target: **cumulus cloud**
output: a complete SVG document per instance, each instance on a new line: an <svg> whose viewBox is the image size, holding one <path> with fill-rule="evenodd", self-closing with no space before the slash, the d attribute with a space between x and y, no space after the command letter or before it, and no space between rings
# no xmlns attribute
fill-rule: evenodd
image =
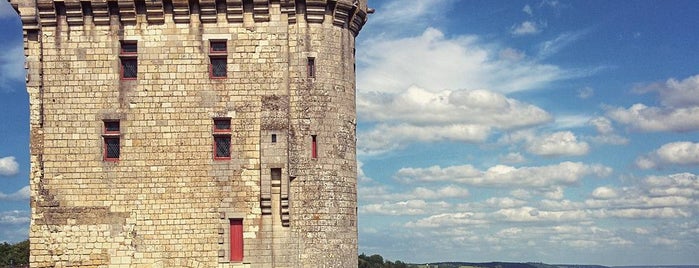
<svg viewBox="0 0 699 268"><path fill-rule="evenodd" d="M636 161L636 165L641 169L660 168L669 165L694 165L699 164L699 143L695 143L686 141L674 142L662 145L660 148L644 156L639 157Z"/></svg>
<svg viewBox="0 0 699 268"><path fill-rule="evenodd" d="M16 161L14 156L9 156L7 157L0 158L0 176L11 176L16 175L19 171L19 165Z"/></svg>
<svg viewBox="0 0 699 268"><path fill-rule="evenodd" d="M512 25L511 33L516 36L529 35L539 33L541 30L536 22L530 21L525 21L521 23L513 26Z"/></svg>
<svg viewBox="0 0 699 268"><path fill-rule="evenodd" d="M518 152L512 152L500 157L500 161L503 163L508 164L522 163L526 161L526 158L523 156Z"/></svg>
<svg viewBox="0 0 699 268"><path fill-rule="evenodd" d="M653 92L657 92L660 98L661 104L666 107L694 107L699 105L699 75L695 75L680 81L673 78L669 79L663 83L657 83L645 86L635 88L635 91L640 93Z"/></svg>
<svg viewBox="0 0 699 268"><path fill-rule="evenodd" d="M577 92L577 97L581 99L587 99L593 96L594 94L594 89L590 87L586 87L579 89Z"/></svg>
<svg viewBox="0 0 699 268"><path fill-rule="evenodd" d="M395 176L400 180L408 182L422 182L447 181L461 183L469 185L485 187L519 187L523 186L534 187L550 187L560 185L569 185L577 183L585 176L595 176L600 177L607 176L611 173L612 169L608 167L600 165L589 165L577 162L563 162L556 165L529 167L522 167L518 168L504 165L496 165L484 171L480 171L469 165L461 166L454 166L443 168L436 166L425 168L403 168L398 171Z"/></svg>
<svg viewBox="0 0 699 268"><path fill-rule="evenodd" d="M660 107L649 106L639 103L633 105L628 108L616 107L611 107L607 109L607 115L614 120L627 125L636 130L653 132L656 131L694 131L699 130L699 74L680 81L671 78L664 83L659 83L637 88L634 90L641 93L652 92L658 92L661 105Z"/></svg>
<svg viewBox="0 0 699 268"><path fill-rule="evenodd" d="M0 211L0 226L4 225L8 225L27 224L30 222L30 219L28 211L22 211L15 210L11 211Z"/></svg>
<svg viewBox="0 0 699 268"><path fill-rule="evenodd" d="M523 8L522 11L530 16L534 15L533 14L533 11L530 5L526 4Z"/></svg>
<svg viewBox="0 0 699 268"><path fill-rule="evenodd" d="M459 212L457 213L446 213L438 214L434 215L414 221L407 222L405 226L409 228L431 228L438 227L440 228L456 226L473 225L477 225L484 224L488 222L482 218L482 215L478 215L474 213L466 212Z"/></svg>
<svg viewBox="0 0 699 268"><path fill-rule="evenodd" d="M528 152L538 155L545 156L562 156L566 155L570 156L583 155L587 154L589 150L589 145L583 141L578 141L576 136L571 131L560 131L540 137L536 137L528 141L526 148Z"/></svg>
<svg viewBox="0 0 699 268"><path fill-rule="evenodd" d="M516 62L498 57L502 45L484 43L476 36L463 36L447 37L438 29L428 28L421 35L391 39L378 37L362 43L363 48L358 55L358 62L363 68L358 68L357 79L359 92L375 91L393 93L401 92L413 85L432 91L440 91L446 89L473 88L483 88L505 93L537 89L552 82L578 76L554 65L543 64L532 60L521 60Z"/></svg>
<svg viewBox="0 0 699 268"><path fill-rule="evenodd" d="M602 144L623 145L629 142L628 138L623 137L616 134L614 129L613 124L608 118L604 117L596 117L589 120L588 124L594 127L597 131L598 135L588 138L593 142Z"/></svg>
<svg viewBox="0 0 699 268"><path fill-rule="evenodd" d="M381 215L389 215L393 216L406 215L422 215L431 212L433 213L439 209L443 210L450 207L450 204L446 202L437 202L429 203L423 200L414 199L412 200L393 202L386 202L379 204L371 204L360 206L359 210L361 213Z"/></svg>
<svg viewBox="0 0 699 268"><path fill-rule="evenodd" d="M29 186L26 186L13 193L8 194L1 192L0 193L0 201L12 201L29 200L30 196L30 190Z"/></svg>
<svg viewBox="0 0 699 268"><path fill-rule="evenodd" d="M25 72L24 66L25 58L23 49L23 45L21 42L17 42L17 44L9 49L0 54L0 71L3 75L0 76L0 90L12 91L12 88L7 88L7 84L16 84L25 82Z"/></svg>
<svg viewBox="0 0 699 268"><path fill-rule="evenodd" d="M699 106L695 107L680 108L664 107L650 107L643 104L635 104L627 109L623 108L609 108L606 113L608 117L620 123L625 124L637 130L653 132L662 131L690 131L699 130Z"/></svg>
<svg viewBox="0 0 699 268"><path fill-rule="evenodd" d="M371 19L372 25L376 25L383 26L392 25L391 29L399 29L420 28L437 19L450 7L454 0L428 0L414 1L408 4L400 0L388 1L382 6L380 11L372 15ZM394 26L409 25L412 27L396 27Z"/></svg>
<svg viewBox="0 0 699 268"><path fill-rule="evenodd" d="M612 188L608 187L597 187L592 193L592 197L596 199L612 199L618 197L617 191Z"/></svg>
<svg viewBox="0 0 699 268"><path fill-rule="evenodd" d="M368 122L382 122L369 131L359 131L360 151L366 152L390 150L412 141L418 141L429 142L446 140L468 142L483 142L490 134L492 129L509 129L533 126L550 121L551 117L547 112L536 106L506 97L502 94L486 90L445 90L437 92L432 92L416 87L411 87L404 92L395 94L379 93L368 93L359 95L357 103L360 118Z"/></svg>
<svg viewBox="0 0 699 268"><path fill-rule="evenodd" d="M599 134L610 134L614 132L614 129L611 121L608 119L604 117L595 117L597 118L592 118L589 122L590 125L594 126Z"/></svg>

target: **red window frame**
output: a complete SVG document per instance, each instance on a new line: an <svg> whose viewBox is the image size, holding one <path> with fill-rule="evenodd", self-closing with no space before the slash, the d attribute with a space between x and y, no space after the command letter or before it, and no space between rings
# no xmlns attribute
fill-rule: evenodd
<svg viewBox="0 0 699 268"><path fill-rule="evenodd" d="M213 118L213 158L216 160L227 160L231 159L231 149L232 145L231 140L231 118ZM227 155L219 155L218 147L221 142L228 142L228 148Z"/></svg>
<svg viewBox="0 0 699 268"><path fill-rule="evenodd" d="M210 40L209 53L210 60L209 65L209 75L211 79L223 79L227 78L227 40ZM219 75L215 74L214 69L214 64L215 60L218 63L223 63L226 70L223 75ZM217 49L222 48L223 49Z"/></svg>
<svg viewBox="0 0 699 268"><path fill-rule="evenodd" d="M103 120L103 161L112 162L118 162L120 157L120 144L121 146L120 138L120 120ZM109 147L115 142L118 147L116 152L116 156L109 154Z"/></svg>
<svg viewBox="0 0 699 268"><path fill-rule="evenodd" d="M317 148L317 135L311 135L312 140L311 149L311 158L315 159L318 157Z"/></svg>
<svg viewBox="0 0 699 268"><path fill-rule="evenodd" d="M243 219L230 219L230 228L229 230L230 234L229 238L230 250L230 261L235 262L242 262L244 257L244 253L243 226Z"/></svg>
<svg viewBox="0 0 699 268"><path fill-rule="evenodd" d="M120 58L120 78L123 80L136 80L138 72L138 63L137 59L138 51L137 42L129 40L123 40L120 44L120 52L119 56ZM134 76L126 76L125 67L128 64L133 64L136 70Z"/></svg>

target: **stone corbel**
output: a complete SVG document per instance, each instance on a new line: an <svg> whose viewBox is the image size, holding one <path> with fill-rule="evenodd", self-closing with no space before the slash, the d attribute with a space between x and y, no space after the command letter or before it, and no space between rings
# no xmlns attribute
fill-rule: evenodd
<svg viewBox="0 0 699 268"><path fill-rule="evenodd" d="M174 0L172 1L173 5L173 20L177 23L189 23L190 19L190 12L189 1L187 0Z"/></svg>
<svg viewBox="0 0 699 268"><path fill-rule="evenodd" d="M227 19L229 22L236 23L242 23L243 21L243 4L242 0L228 0L226 1L227 5Z"/></svg>

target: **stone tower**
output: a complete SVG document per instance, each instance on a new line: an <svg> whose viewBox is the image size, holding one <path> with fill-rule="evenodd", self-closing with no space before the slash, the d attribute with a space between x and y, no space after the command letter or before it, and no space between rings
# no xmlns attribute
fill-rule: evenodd
<svg viewBox="0 0 699 268"><path fill-rule="evenodd" d="M23 21L28 72L27 81L31 112L31 267L357 267L356 165L355 146L355 37L365 23L369 10L364 0L10 0Z"/></svg>

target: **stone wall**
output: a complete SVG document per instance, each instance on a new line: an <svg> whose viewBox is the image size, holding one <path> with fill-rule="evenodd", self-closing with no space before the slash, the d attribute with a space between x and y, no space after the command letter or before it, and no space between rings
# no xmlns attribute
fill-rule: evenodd
<svg viewBox="0 0 699 268"><path fill-rule="evenodd" d="M246 0L188 1L80 1L20 0L11 2L18 10L24 24L31 114L31 267L353 267L357 265L354 38L366 20L366 1L337 0L275 1ZM213 159L214 118L231 118L231 159ZM104 161L104 122L119 120L120 155L118 161ZM229 219L243 219L244 261L229 261ZM210 41L225 41L227 74L224 78L210 78ZM137 79L121 79L121 47L124 42L137 44ZM315 62L315 77L309 77L309 57Z"/></svg>

